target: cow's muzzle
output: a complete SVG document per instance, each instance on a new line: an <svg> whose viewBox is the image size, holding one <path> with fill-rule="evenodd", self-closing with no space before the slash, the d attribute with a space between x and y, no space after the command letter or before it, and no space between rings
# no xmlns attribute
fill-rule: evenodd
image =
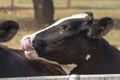
<svg viewBox="0 0 120 80"><path fill-rule="evenodd" d="M24 51L24 53L26 57L26 58L30 59L34 59L32 60L37 59L39 58L37 53L36 52L34 47L32 46L31 39L29 36L26 36L22 38L21 41L21 46Z"/></svg>

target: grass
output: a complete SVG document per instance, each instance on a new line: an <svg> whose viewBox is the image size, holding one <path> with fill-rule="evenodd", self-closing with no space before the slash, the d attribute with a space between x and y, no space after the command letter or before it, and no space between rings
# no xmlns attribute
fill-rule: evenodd
<svg viewBox="0 0 120 80"><path fill-rule="evenodd" d="M17 7L31 7L32 8L33 7L32 0L14 0L14 6ZM11 0L0 0L0 7L10 7L11 5Z"/></svg>
<svg viewBox="0 0 120 80"><path fill-rule="evenodd" d="M120 13L120 9L115 10L117 9L113 10L101 10L87 9L83 10L79 9L61 9L63 10L59 9L61 10L57 9L55 11L55 19L57 19L61 18L75 14L82 12L93 12L95 17L95 18L99 18L107 16L114 18L120 18L120 14L118 13Z"/></svg>
<svg viewBox="0 0 120 80"><path fill-rule="evenodd" d="M120 4L119 6L120 2L119 0L113 0L115 1L109 0L71 0L71 7L73 8L86 9L115 9L120 8ZM67 6L66 3L67 5L67 0L54 0L55 5L54 3L55 7L59 7L63 8Z"/></svg>
<svg viewBox="0 0 120 80"><path fill-rule="evenodd" d="M71 0L71 4L72 8L76 8L87 9L95 8L93 9L107 9L105 8L110 9L120 8L120 4L119 6L120 2L119 0ZM33 7L32 0L14 0L14 5L17 7L31 7L32 8ZM53 0L54 4L55 7L58 8L63 8L67 6L67 0ZM0 7L7 7L11 5L11 1L10 3L11 0L0 0Z"/></svg>
<svg viewBox="0 0 120 80"><path fill-rule="evenodd" d="M54 18L55 20L68 16L82 12L93 12L95 17L96 18L100 18L105 16L109 16L113 18L117 18L120 19L120 0L113 0L115 1L109 0L102 0L104 1L100 0L71 0L72 2L71 9L66 8L67 4L66 6L67 0L54 0L55 12ZM19 10L11 11L1 11L0 14L0 20L4 20L11 19L19 21L22 21L22 23L20 23L22 26L22 28L13 39L6 43L3 43L9 47L14 48L21 49L20 44L20 39L25 35L30 34L36 31L34 30L30 30L24 29L27 27L28 28L31 26L25 26L28 24L32 25L29 22L29 20L33 20L34 18L34 14L33 9L25 10L17 9ZM109 42L111 44L116 46L120 46L120 30L115 29L113 30L107 35L105 37ZM15 0L15 6L18 7L24 7L31 8L33 7L32 2L32 0ZM0 0L0 7L9 7L10 5L10 0ZM21 24L25 23L24 24L24 25Z"/></svg>
<svg viewBox="0 0 120 80"><path fill-rule="evenodd" d="M71 6L72 8L70 9L66 8L67 0L52 0L54 1L55 11L55 17L53 18L57 19L72 15L77 13L84 12L93 12L96 18L99 18L107 15L108 16L115 18L120 18L120 0L113 0L115 1L109 0L71 0ZM2 11L4 12L0 14L0 19L25 19L25 18L29 19L33 19L34 16L33 9L31 10L22 10L22 12L21 14L21 10L13 11L14 12L8 11ZM15 1L14 3L15 7L29 8L33 8L32 0L13 0ZM10 0L0 0L0 7L9 7L10 5ZM3 13L5 12L8 14ZM24 13L28 12L27 13L27 14Z"/></svg>

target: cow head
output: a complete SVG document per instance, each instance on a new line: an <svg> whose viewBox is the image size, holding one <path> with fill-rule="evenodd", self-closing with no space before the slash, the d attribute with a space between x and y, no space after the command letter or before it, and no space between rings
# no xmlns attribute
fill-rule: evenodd
<svg viewBox="0 0 120 80"><path fill-rule="evenodd" d="M13 37L16 33L18 31L19 27L18 23L14 22L16 21L9 20L7 21L3 21L5 22L0 23L0 42L5 42L11 39L12 37L13 39Z"/></svg>
<svg viewBox="0 0 120 80"><path fill-rule="evenodd" d="M113 21L111 18L107 17L105 17L101 19L97 19L97 20L93 18L93 14L88 12L87 13L83 13L75 15L61 19L50 26L31 35L28 35L24 37L21 41L23 49L26 51L26 56L31 59L38 59L38 57L42 57L47 59L50 60L55 61L62 64L69 64L73 63L78 64L82 61L84 60L88 60L90 57L89 53L90 55L91 40L95 39L99 39L100 38L106 34L107 34L110 29L111 29L113 25ZM35 50L36 52L33 51Z"/></svg>

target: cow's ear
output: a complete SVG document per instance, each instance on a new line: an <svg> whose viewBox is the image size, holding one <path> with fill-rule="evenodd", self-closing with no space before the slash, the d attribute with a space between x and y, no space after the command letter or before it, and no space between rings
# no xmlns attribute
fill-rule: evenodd
<svg viewBox="0 0 120 80"><path fill-rule="evenodd" d="M19 26L17 22L10 20L9 21L5 21L0 24L0 42L5 42L11 39L12 37L13 39L13 37L17 32L19 28Z"/></svg>
<svg viewBox="0 0 120 80"><path fill-rule="evenodd" d="M114 24L114 23L113 19L108 17L105 17L99 20L95 20L97 21L93 24L95 24L93 28L92 29L92 36L91 34L92 38L98 38L102 37L108 33L112 28Z"/></svg>

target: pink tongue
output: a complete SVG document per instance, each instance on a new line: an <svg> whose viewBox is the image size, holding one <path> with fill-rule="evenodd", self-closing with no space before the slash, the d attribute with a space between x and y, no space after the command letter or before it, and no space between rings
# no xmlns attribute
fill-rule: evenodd
<svg viewBox="0 0 120 80"><path fill-rule="evenodd" d="M22 48L26 51L29 51L34 50L34 49L30 43L30 37L26 37L21 40L21 44Z"/></svg>

